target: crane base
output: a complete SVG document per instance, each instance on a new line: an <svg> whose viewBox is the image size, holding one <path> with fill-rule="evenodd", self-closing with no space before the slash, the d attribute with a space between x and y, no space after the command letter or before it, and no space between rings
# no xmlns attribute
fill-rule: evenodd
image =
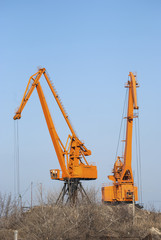
<svg viewBox="0 0 161 240"><path fill-rule="evenodd" d="M118 185L108 186L102 187L102 202L109 202L113 203L118 202L122 203L123 202L132 203L133 201L133 196L135 201L138 201L138 194L137 187L132 184L120 184Z"/></svg>
<svg viewBox="0 0 161 240"><path fill-rule="evenodd" d="M64 181L64 185L62 189L56 202L57 206L58 205L65 203L63 204L68 204L74 205L82 201L90 202L90 200L87 195L79 179L69 179Z"/></svg>

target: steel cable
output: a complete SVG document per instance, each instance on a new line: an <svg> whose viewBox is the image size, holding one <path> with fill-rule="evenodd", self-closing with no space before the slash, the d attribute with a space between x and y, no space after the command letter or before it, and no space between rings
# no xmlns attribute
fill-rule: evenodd
<svg viewBox="0 0 161 240"><path fill-rule="evenodd" d="M14 122L14 192L15 198L19 198L20 196L20 181L19 164L19 136L18 121L16 122L18 123Z"/></svg>
<svg viewBox="0 0 161 240"><path fill-rule="evenodd" d="M123 122L125 109L127 96L127 92L128 92L126 88L126 90L124 102L122 116L121 121L119 134L117 146L116 150L115 161L117 158L118 151L120 140L122 130L122 126Z"/></svg>

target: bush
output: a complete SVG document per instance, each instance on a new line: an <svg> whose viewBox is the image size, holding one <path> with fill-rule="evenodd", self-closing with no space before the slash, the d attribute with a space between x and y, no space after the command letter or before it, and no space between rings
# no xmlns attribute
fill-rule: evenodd
<svg viewBox="0 0 161 240"><path fill-rule="evenodd" d="M132 205L119 205L115 206L100 204L92 194L93 190L91 190L89 195L92 200L91 203L84 202L74 206L66 205L56 206L52 200L51 195L46 197L47 202L34 207L28 211L22 212L20 206L10 197L12 196L0 195L0 239L7 240L13 239L13 230L19 230L19 239L24 240L92 240L103 239L107 239L107 236L116 238L125 237L138 237L142 238L149 234L152 227L161 230L161 213L146 211L147 210L136 209L135 214L135 218L133 219Z"/></svg>

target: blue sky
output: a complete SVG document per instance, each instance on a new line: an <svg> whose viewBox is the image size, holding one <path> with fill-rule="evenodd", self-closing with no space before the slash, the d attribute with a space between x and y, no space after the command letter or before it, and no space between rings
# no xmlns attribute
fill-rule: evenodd
<svg viewBox="0 0 161 240"><path fill-rule="evenodd" d="M0 25L1 30L0 47L0 65L1 73L0 102L1 114L0 125L1 131L0 146L1 170L0 188L2 192L13 192L14 186L14 123L13 119L14 111L19 105L29 78L36 71L38 66L45 67L56 87L79 137L93 153L89 161L96 163L98 168L98 180L92 183L101 190L102 183L107 182L107 177L111 172L114 162L125 92L124 85L128 78L129 71L136 72L140 86L138 90L138 98L140 110L141 154L142 166L143 198L144 202L152 202L161 201L160 182L160 166L161 128L160 123L161 113L160 109L161 97L160 91L161 87L160 73L161 63L161 2L149 0L135 1L124 0L120 1L97 0L81 1L76 0L46 1L3 1L0 5ZM23 111L22 118L19 122L20 154L20 188L23 193L32 180L35 185L41 182L47 190L57 188L60 184L50 180L49 172L50 168L60 168L58 163L46 125L36 91L33 95ZM67 135L66 126L43 80L42 82L43 88L46 94L55 124L61 137L64 141ZM133 162L135 172L135 158Z"/></svg>

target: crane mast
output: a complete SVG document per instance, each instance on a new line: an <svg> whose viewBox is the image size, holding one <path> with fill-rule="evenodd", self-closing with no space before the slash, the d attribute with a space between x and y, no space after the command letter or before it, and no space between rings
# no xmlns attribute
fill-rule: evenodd
<svg viewBox="0 0 161 240"><path fill-rule="evenodd" d="M134 113L134 109L138 109L137 100L136 87L138 87L138 83L137 83L134 75L131 71L129 74L130 79L126 85L125 87L127 87L129 91L128 98L128 104L126 122L127 120L126 127L126 133L125 146L123 160L122 162L120 156L118 156L116 161L114 165L113 173L114 174L107 177L114 182L112 186L108 186L102 187L102 201L105 202L132 202L134 198L136 202L138 199L137 187L134 184L132 169L131 163L132 161L132 137L133 123L133 119L137 117Z"/></svg>
<svg viewBox="0 0 161 240"><path fill-rule="evenodd" d="M64 186L60 195L57 202L63 201L66 194L68 195L67 200L74 203L76 201L78 194L79 189L81 194L86 196L85 192L80 181L81 180L95 180L97 177L97 170L96 166L88 163L85 157L91 155L91 151L87 149L83 142L79 140L72 126L55 89L54 86L48 76L45 68L41 68L39 71L31 76L28 83L23 97L20 106L15 115L12 119L16 120L21 118L21 114L33 91L36 88L42 108L47 125L54 148L61 168L61 172L59 169L51 169L50 171L51 179L64 181ZM44 94L40 83L40 79L43 74L53 95L57 103L68 126L71 132L68 136L65 146L63 144L58 135L51 116Z"/></svg>

